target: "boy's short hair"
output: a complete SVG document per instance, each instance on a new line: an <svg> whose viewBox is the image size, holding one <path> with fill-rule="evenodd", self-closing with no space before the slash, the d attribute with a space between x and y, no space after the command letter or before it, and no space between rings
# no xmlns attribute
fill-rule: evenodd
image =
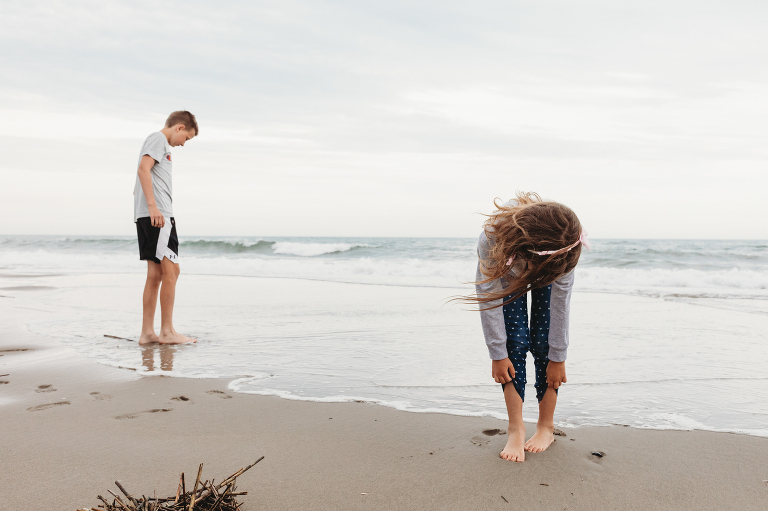
<svg viewBox="0 0 768 511"><path fill-rule="evenodd" d="M174 111L167 119L165 125L166 129L182 123L187 131L194 130L196 137L199 133L198 126L194 115L188 111Z"/></svg>

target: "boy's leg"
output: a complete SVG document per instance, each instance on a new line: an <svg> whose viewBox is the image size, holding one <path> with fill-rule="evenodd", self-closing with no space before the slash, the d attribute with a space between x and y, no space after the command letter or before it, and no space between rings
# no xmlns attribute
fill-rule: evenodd
<svg viewBox="0 0 768 511"><path fill-rule="evenodd" d="M154 354L156 346L142 346L142 364L146 370L150 372L154 371Z"/></svg>
<svg viewBox="0 0 768 511"><path fill-rule="evenodd" d="M557 399L557 391L547 386L546 377L546 371L549 360L548 355L549 347L548 340L550 313L549 315L551 289L552 285L532 290L531 327L531 352L534 358L536 374L536 382L535 386L539 403L539 415L536 432L525 444L525 450L536 453L546 450L554 441L554 415Z"/></svg>
<svg viewBox="0 0 768 511"><path fill-rule="evenodd" d="M161 370L166 371L173 371L174 353L177 348L174 346L160 346L159 349Z"/></svg>
<svg viewBox="0 0 768 511"><path fill-rule="evenodd" d="M163 258L161 263L162 271L162 283L160 291L161 317L161 331L159 337L159 342L163 344L181 344L185 343L196 342L196 340L182 335L175 331L172 320L173 316L173 310L175 299L175 290L176 284L180 271L179 265L170 261L168 258Z"/></svg>
<svg viewBox="0 0 768 511"><path fill-rule="evenodd" d="M525 439L525 427L522 414L526 380L526 357L529 346L530 335L528 328L527 299L525 294L518 299L503 306L503 310L507 340L507 349L509 358L515 369L515 376L510 383L502 384L509 419L507 444L500 454L501 458L511 461L521 462L525 461L524 443Z"/></svg>
<svg viewBox="0 0 768 511"><path fill-rule="evenodd" d="M147 262L147 277L143 297L143 317L142 328L139 340L139 344L157 343L160 340L154 330L154 320L157 303L158 293L161 281L161 265L149 260Z"/></svg>

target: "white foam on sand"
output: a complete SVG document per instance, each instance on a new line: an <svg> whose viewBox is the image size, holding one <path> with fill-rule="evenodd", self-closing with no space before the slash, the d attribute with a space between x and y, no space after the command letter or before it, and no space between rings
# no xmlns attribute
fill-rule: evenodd
<svg viewBox="0 0 768 511"><path fill-rule="evenodd" d="M13 398L6 396L0 396L0 406L8 405L18 401L18 399L17 398Z"/></svg>

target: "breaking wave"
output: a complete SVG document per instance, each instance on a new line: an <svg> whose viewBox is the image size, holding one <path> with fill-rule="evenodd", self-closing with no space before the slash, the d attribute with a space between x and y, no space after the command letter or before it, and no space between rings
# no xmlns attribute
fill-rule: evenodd
<svg viewBox="0 0 768 511"><path fill-rule="evenodd" d="M472 292L471 282L475 279L476 256L475 239L387 238L344 238L182 237L179 257L186 273L228 275L232 276L297 278L383 285L444 287ZM768 254L766 242L753 241L595 240L593 251L584 253L577 269L576 290L613 292L674 299L768 299ZM29 272L141 272L145 269L138 261L136 243L132 237L106 237L0 236L0 266L8 271Z"/></svg>

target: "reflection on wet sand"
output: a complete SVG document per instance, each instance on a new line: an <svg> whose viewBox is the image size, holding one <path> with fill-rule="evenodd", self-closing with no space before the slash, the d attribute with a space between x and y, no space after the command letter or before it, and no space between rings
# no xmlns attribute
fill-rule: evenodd
<svg viewBox="0 0 768 511"><path fill-rule="evenodd" d="M150 372L155 370L155 353L159 351L160 363L160 370L165 371L173 371L173 361L174 355L178 347L174 345L148 344L150 345L141 345L142 355L142 365Z"/></svg>

